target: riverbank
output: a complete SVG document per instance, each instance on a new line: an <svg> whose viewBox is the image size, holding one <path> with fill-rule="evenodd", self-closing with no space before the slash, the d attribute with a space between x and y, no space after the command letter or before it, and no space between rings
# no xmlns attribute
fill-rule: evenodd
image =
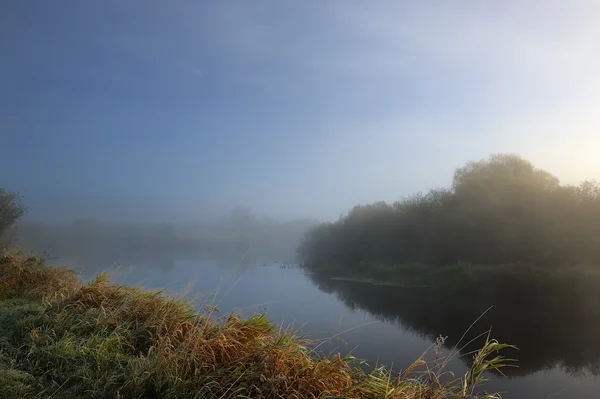
<svg viewBox="0 0 600 399"><path fill-rule="evenodd" d="M191 300L171 298L161 293L145 291L135 287L112 284L105 274L85 284L69 269L46 267L41 259L20 253L3 253L0 258L0 398L48 397L59 398L117 397L154 397L167 398L204 397L300 398L321 397L372 398L466 398L475 393L486 372L502 366L504 362L496 352L506 346L491 341L478 353L468 374L458 380L442 382L440 377L445 371L445 360L439 356L441 343L429 363L424 356L399 375L381 366L367 373L357 359L323 355L307 349L315 344L301 338L297 331L271 324L263 314L245 318L233 315L217 319L214 308L208 307L200 315Z"/></svg>
<svg viewBox="0 0 600 399"><path fill-rule="evenodd" d="M318 275L322 278L359 282L379 286L393 286L401 288L426 288L434 290L453 291L467 289L471 291L480 289L487 290L496 287L511 287L525 284L531 287L544 286L553 286L548 288L549 293L565 286L573 285L585 287L589 286L592 280L595 284L600 283L600 269L595 265L540 265L531 263L517 262L498 265L480 265L467 262L461 262L444 266L437 266L414 263L410 264L390 265L362 262L364 263L350 263L342 267L335 267L325 264L302 264L301 268L307 272Z"/></svg>

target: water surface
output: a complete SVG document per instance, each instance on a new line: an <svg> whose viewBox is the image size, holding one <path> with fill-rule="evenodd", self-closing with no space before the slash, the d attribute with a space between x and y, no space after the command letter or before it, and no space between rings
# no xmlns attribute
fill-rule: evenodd
<svg viewBox="0 0 600 399"><path fill-rule="evenodd" d="M361 282L322 278L307 274L296 268L282 268L280 264L272 261L233 266L225 261L169 261L155 264L113 265L112 271L115 281L140 285L147 288L164 288L174 293L185 291L196 298L199 308L208 303L216 305L221 315L237 312L248 314L266 312L275 323L292 324L302 330L308 338L321 339L332 338L318 348L326 353L333 352L351 353L373 365L380 363L392 365L397 369L405 368L431 346L437 336L441 334L448 336L447 353L478 315L499 299L494 297L475 299L458 295L424 293L420 290L377 286ZM521 347L520 351L507 354L519 358L519 368L507 370L508 378L493 374L484 387L491 392L502 391L505 398L598 398L600 393L600 379L596 378L600 356L600 344L596 338L600 328L600 316L596 307L592 306L589 311L583 312L581 302L597 304L597 298L526 298L517 296L497 304L474 326L463 342L493 326L492 336ZM89 278L104 268L92 263L83 263L82 274ZM464 373L469 356L463 356L461 361L453 362L451 369L456 373ZM466 348L465 352L479 344L480 340Z"/></svg>

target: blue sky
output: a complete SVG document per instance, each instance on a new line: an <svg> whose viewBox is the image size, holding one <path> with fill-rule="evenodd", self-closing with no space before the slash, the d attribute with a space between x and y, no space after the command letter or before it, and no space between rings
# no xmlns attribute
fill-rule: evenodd
<svg viewBox="0 0 600 399"><path fill-rule="evenodd" d="M358 203L397 199L412 192L449 184L454 167L496 152L515 152L550 171L567 184L587 178L600 178L600 155L600 4L595 1L477 1L370 2L340 1L101 1L14 1L2 5L0 24L0 187L21 192L30 208L30 217L57 220L79 216L180 220L220 212L240 204L280 218L301 217L334 218Z"/></svg>

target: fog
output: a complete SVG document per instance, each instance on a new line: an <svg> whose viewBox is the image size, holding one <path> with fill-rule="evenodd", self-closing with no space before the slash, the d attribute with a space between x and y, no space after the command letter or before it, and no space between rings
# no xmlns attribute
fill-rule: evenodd
<svg viewBox="0 0 600 399"><path fill-rule="evenodd" d="M166 272L174 268L177 262L188 260L207 260L216 261L224 267L246 267L266 263L291 264L295 262L297 245L310 228L317 223L308 219L280 222L270 218L257 216L248 209L240 207L227 214L211 219L197 219L181 223L118 221L103 220L92 218L79 218L72 222L59 224L39 222L23 221L13 228L12 240L19 248L61 264L69 263L71 267L80 268L88 275L117 266L138 266L144 268L158 268Z"/></svg>
<svg viewBox="0 0 600 399"><path fill-rule="evenodd" d="M505 2L501 4L387 3L365 5L357 2L289 4L212 4L185 2L176 5L110 1L95 4L66 1L59 4L18 1L6 6L0 16L1 49L0 100L0 183L5 189L22 193L29 208L26 219L60 223L84 217L112 220L184 222L212 218L241 205L279 220L306 218L333 220L357 204L397 200L408 194L447 184L454 168L497 152L517 153L570 184L600 173L598 119L600 59L596 50L598 3L581 1L566 6L561 2Z"/></svg>

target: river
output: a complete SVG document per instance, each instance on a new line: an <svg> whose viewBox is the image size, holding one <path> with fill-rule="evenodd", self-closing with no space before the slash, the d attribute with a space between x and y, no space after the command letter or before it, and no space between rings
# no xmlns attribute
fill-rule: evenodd
<svg viewBox="0 0 600 399"><path fill-rule="evenodd" d="M154 289L165 289L174 294L185 292L196 300L199 308L207 304L217 306L220 316L235 312L247 314L266 312L273 322L296 326L309 338L319 340L331 338L318 346L320 351L350 353L372 365L381 364L391 365L398 370L405 368L431 346L439 334L448 335L446 354L474 320L490 306L489 300L454 297L395 287L382 287L365 283L322 278L307 274L295 267L285 267L273 261L233 266L223 262L191 260L110 268L113 280ZM600 315L596 306L584 315L572 298L555 298L550 302L536 298L532 301L517 297L510 301L494 305L472 328L464 341L493 327L491 336L520 346L520 350L506 354L519 359L519 367L506 370L507 377L493 374L483 387L489 392L501 392L506 399L557 398L597 398L600 391L600 380L597 376L600 362ZM457 375L466 372L466 362L457 359L448 366ZM82 275L88 278L105 269L87 264L82 269Z"/></svg>

